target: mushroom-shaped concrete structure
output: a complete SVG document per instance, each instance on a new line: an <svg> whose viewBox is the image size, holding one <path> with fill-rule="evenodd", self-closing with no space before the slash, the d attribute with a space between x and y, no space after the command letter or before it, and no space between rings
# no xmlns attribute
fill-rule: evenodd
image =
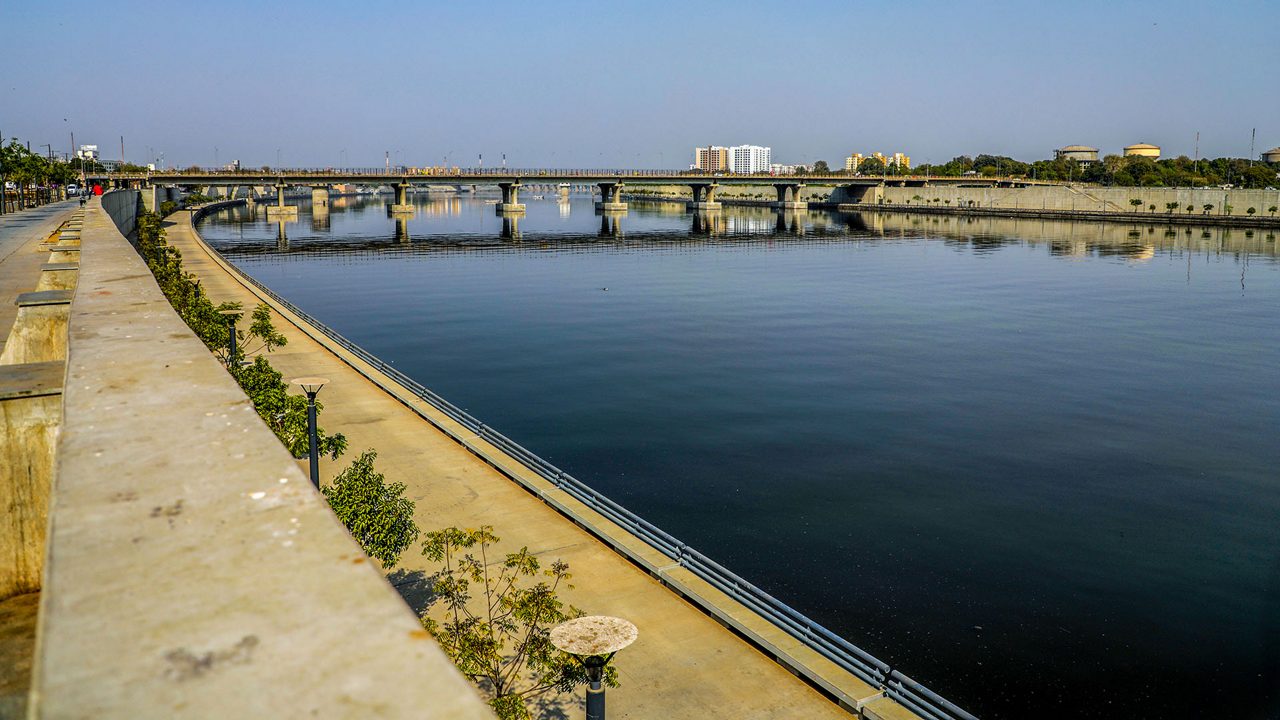
<svg viewBox="0 0 1280 720"><path fill-rule="evenodd" d="M587 670L590 685L587 692L586 713L587 720L605 720L605 694L601 683L605 667L615 653L633 643L638 635L638 629L630 622L620 618L605 616L585 616L564 622L549 631L549 639L556 648L576 657Z"/></svg>

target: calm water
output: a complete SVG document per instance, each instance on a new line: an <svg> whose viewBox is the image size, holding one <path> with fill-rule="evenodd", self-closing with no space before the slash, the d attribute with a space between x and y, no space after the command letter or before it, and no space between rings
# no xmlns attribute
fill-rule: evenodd
<svg viewBox="0 0 1280 720"><path fill-rule="evenodd" d="M308 212L282 227L242 208L207 219L203 234L245 270L342 333L520 442L983 718L1280 717L1280 261L1266 232L814 212L780 217L767 209L727 209L716 219L695 218L677 205L633 204L616 237L584 196L566 204L528 199L528 214L513 229L478 199L419 199L414 219L396 224L377 201L335 199L328 216Z"/></svg>

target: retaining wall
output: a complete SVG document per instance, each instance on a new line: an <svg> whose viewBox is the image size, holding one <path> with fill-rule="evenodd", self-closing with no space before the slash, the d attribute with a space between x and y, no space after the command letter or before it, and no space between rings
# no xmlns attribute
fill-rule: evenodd
<svg viewBox="0 0 1280 720"><path fill-rule="evenodd" d="M258 417L237 385L172 310L122 231L132 231L129 206L137 194L127 191L91 201L83 228L80 278L70 312L63 427L58 445L29 718L207 718L211 717L492 718L487 708L421 627L417 619L341 526L295 461Z"/></svg>

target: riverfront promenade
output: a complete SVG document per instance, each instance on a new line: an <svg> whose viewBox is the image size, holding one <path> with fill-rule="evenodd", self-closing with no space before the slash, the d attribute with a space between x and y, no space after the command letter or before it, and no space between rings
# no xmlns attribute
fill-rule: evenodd
<svg viewBox="0 0 1280 720"><path fill-rule="evenodd" d="M317 375L331 379L319 396L325 407L319 421L327 431L344 433L351 443L346 456L335 463L322 459L320 476L325 484L362 450L374 447L379 453L376 466L391 481L403 482L416 506L416 521L424 531L450 526L493 525L504 552L527 546L546 564L560 558L569 563L575 586L562 597L588 613L621 616L636 623L640 639L616 658L622 686L609 692L610 713L615 717L680 719L709 718L843 718L850 713L652 577L492 466L499 465L511 474L534 475L374 369L337 346L283 308L274 305L277 326L290 342L270 355L272 364L287 377ZM907 719L916 716L696 578L612 523L543 482L545 491L612 542L667 570L664 577L691 593L714 599L747 631L765 639L774 652L805 665L850 707L861 707L864 717ZM185 269L196 276L215 303L234 299L249 309L265 299L244 283L198 239L191 226L191 212L173 214L166 223L169 243L182 252ZM424 576L434 570L414 548L403 555L401 568L391 576L417 610L427 594ZM559 698L570 718L578 714L579 693ZM470 440L471 452L449 433Z"/></svg>

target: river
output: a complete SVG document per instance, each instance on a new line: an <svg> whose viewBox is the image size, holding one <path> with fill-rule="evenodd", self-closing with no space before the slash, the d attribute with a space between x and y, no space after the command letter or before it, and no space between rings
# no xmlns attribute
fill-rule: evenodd
<svg viewBox="0 0 1280 720"><path fill-rule="evenodd" d="M527 215L512 226L479 197L414 196L416 215L397 224L382 208L389 198L334 198L326 213L302 203L298 221L281 224L245 207L218 211L202 222L202 235L238 266L339 332L499 430L982 718L1276 717L1280 709L1280 270L1274 234L1256 230L887 214L800 213L729 207L710 217L691 215L679 204L635 203L621 221L597 216L588 197L534 199L526 191Z"/></svg>

